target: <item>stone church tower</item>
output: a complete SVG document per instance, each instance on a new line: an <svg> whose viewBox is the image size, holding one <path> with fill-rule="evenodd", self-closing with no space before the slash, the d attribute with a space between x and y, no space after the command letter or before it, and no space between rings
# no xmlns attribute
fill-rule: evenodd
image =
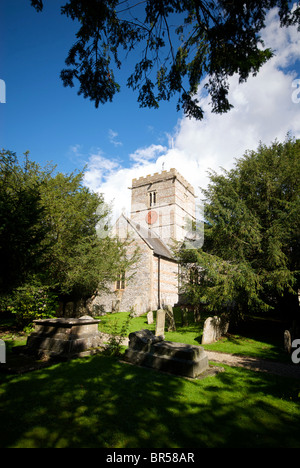
<svg viewBox="0 0 300 468"><path fill-rule="evenodd" d="M172 240L183 241L187 230L191 229L191 223L196 221L195 216L195 195L193 187L179 174L175 168L169 171L165 171L137 179L133 179L131 191L131 218L134 222L156 234L168 247L171 244Z"/></svg>
<svg viewBox="0 0 300 468"><path fill-rule="evenodd" d="M114 227L113 234L124 238L129 234L134 246L138 246L141 254L139 259L130 272L120 272L120 280L111 285L109 293L102 293L93 300L89 307L91 315L99 315L105 312L134 310L137 315L169 305L174 306L178 301L178 265L170 248L174 240L182 242L191 229L191 224L196 221L195 216L195 197L193 187L174 169L132 180L131 191L131 212L130 219L123 214L119 217Z"/></svg>

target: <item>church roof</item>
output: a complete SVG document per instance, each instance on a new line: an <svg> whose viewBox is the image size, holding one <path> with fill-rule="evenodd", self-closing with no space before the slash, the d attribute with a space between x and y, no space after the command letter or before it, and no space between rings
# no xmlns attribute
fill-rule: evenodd
<svg viewBox="0 0 300 468"><path fill-rule="evenodd" d="M160 239L158 235L153 232L152 230L146 229L138 224L129 219L124 216L128 222L131 226L144 241L153 251L154 255L165 258L172 261L176 261L173 255L170 250L162 240Z"/></svg>

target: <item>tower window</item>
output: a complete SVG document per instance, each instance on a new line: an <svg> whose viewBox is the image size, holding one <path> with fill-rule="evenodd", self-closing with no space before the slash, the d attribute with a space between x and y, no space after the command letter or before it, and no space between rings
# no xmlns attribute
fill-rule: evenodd
<svg viewBox="0 0 300 468"><path fill-rule="evenodd" d="M156 200L157 196L156 191L151 191L153 192L149 192L149 206L151 207L156 205Z"/></svg>

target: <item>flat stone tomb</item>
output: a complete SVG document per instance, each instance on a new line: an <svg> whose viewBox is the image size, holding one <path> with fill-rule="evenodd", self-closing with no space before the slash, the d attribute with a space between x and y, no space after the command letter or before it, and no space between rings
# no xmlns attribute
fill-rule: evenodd
<svg viewBox="0 0 300 468"><path fill-rule="evenodd" d="M88 316L85 316L78 319L71 318L67 319L63 318L38 320L34 320L35 330L27 339L27 352L42 357L52 357L67 358L78 357L82 355L90 354L97 348L101 347L102 343L101 335L97 328L100 321Z"/></svg>
<svg viewBox="0 0 300 468"><path fill-rule="evenodd" d="M146 367L150 367L158 370L192 378L196 378L206 371L209 367L208 358L203 348L199 346L194 346L176 342L164 341L162 336L154 336L150 330L142 330L129 334L129 346L125 353L125 360L133 364L141 365Z"/></svg>

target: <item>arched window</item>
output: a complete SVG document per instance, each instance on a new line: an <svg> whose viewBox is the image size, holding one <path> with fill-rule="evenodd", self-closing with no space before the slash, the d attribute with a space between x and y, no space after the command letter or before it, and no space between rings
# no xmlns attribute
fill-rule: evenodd
<svg viewBox="0 0 300 468"><path fill-rule="evenodd" d="M153 191L149 192L149 206L151 207L156 205L157 201L157 195L156 191Z"/></svg>

